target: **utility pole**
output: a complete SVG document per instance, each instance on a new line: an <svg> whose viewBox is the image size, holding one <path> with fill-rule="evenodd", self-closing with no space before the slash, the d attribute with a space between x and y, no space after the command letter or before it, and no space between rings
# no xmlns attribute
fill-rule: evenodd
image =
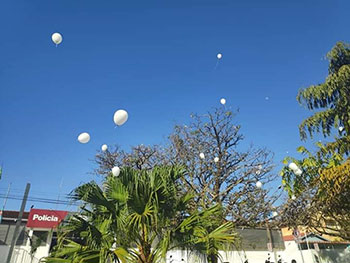
<svg viewBox="0 0 350 263"><path fill-rule="evenodd" d="M18 234L22 220L22 219L26 204L30 188L30 183L27 183L25 191L22 202L21 208L17 219L15 228L10 247L7 258L6 263L11 263L11 259L15 245L15 244L17 240Z"/></svg>
<svg viewBox="0 0 350 263"><path fill-rule="evenodd" d="M274 241L272 236L270 227L267 219L266 221L266 226L268 241L268 247L269 251L273 253L274 260L273 262L277 263L276 250L274 248Z"/></svg>

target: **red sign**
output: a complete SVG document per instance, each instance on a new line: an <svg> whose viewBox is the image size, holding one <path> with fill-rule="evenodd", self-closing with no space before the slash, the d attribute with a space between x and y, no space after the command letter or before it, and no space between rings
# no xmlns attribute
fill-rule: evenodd
<svg viewBox="0 0 350 263"><path fill-rule="evenodd" d="M27 225L27 227L34 228L49 228L47 229L55 228L59 225L61 221L65 218L68 213L67 211L53 210L35 209L31 209L29 215Z"/></svg>

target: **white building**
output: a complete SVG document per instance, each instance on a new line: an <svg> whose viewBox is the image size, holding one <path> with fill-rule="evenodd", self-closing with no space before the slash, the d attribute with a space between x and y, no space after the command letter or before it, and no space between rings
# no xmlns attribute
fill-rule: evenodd
<svg viewBox="0 0 350 263"><path fill-rule="evenodd" d="M39 262L41 258L48 256L50 250L55 243L55 229L68 213L66 211L31 209L31 212L24 212L19 231L11 259L11 263L35 263ZM7 259L8 254L13 237L19 212L17 211L3 211L1 224L0 225L0 263L5 263Z"/></svg>
<svg viewBox="0 0 350 263"><path fill-rule="evenodd" d="M346 242L339 242L331 241L324 237L310 233L299 238L297 243L294 236L287 232L278 229L268 230L262 228L258 229L238 229L236 230L241 237L235 248L229 251L221 251L221 263L263 263L267 262L282 263L350 263L350 243ZM37 263L43 258L48 256L51 248L56 244L56 233L55 229L58 225L67 215L66 211L33 209L29 212L25 212L23 218L18 237L12 258L11 263ZM14 232L16 222L18 215L18 211L4 211L2 221L0 225L0 263L5 263ZM206 263L206 258L191 251L176 250L174 251L169 251L167 255L166 263Z"/></svg>

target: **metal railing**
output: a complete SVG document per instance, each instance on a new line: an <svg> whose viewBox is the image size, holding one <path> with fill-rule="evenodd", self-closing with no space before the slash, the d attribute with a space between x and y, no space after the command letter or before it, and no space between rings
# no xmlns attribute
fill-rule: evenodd
<svg viewBox="0 0 350 263"><path fill-rule="evenodd" d="M30 252L23 248L21 248L15 247L13 254L12 261L11 263L40 263L40 259L39 259L34 256L30 254Z"/></svg>

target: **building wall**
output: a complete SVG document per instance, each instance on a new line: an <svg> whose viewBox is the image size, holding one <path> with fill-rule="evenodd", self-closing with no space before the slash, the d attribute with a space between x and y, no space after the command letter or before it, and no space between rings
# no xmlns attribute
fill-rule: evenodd
<svg viewBox="0 0 350 263"><path fill-rule="evenodd" d="M48 254L48 250L46 246L42 246L37 249L36 253L32 256L30 253L30 247L26 246L16 246L14 250L13 255L11 259L11 263L37 263L42 257L46 257ZM0 263L4 263L6 262L8 253L10 246L4 245L0 245Z"/></svg>
<svg viewBox="0 0 350 263"><path fill-rule="evenodd" d="M279 255L283 260L285 256L284 251L276 251L276 253L270 252L266 250L264 251L220 251L221 258L220 262L239 263L244 263L246 259L250 263L264 263L270 257L271 262L277 262ZM167 258L166 263L207 263L206 258L193 252L181 250L172 250L167 253ZM275 261L274 257L276 257L276 261Z"/></svg>
<svg viewBox="0 0 350 263"><path fill-rule="evenodd" d="M222 262L237 263L244 263L245 259L250 263L264 263L269 256L272 262L276 262L280 257L283 263L290 263L294 259L298 263L317 263L315 255L319 258L319 263L350 263L350 249L330 249L320 250L320 252L316 252L315 250L299 250L297 245L293 240L285 244L285 250L274 253L267 251L220 251ZM16 246L12 260L13 263L38 263L40 258L47 256L49 247L47 246L43 246L39 247L32 262L29 251L30 247L26 246ZM206 258L193 252L182 250L172 250L167 253L166 263L207 263ZM9 246L0 246L0 263L5 263Z"/></svg>
<svg viewBox="0 0 350 263"><path fill-rule="evenodd" d="M285 242L285 250L281 251L270 252L266 250L264 251L226 251L228 252L221 251L221 262L238 263L244 263L246 259L250 263L263 263L270 257L271 262L277 262L281 258L283 263L290 263L294 259L298 263L350 263L350 248L344 249L321 249L318 253L315 249L303 250L299 250L297 243L293 241ZM167 258L166 263L207 263L207 259L193 252L181 250L172 250L167 253Z"/></svg>
<svg viewBox="0 0 350 263"><path fill-rule="evenodd" d="M20 231L18 239L11 259L11 263L37 263L42 258L48 256L49 251L52 238L52 231L47 230L43 229L37 229L41 231L46 231L48 234L46 239L37 249L33 255L30 254L31 248L29 237L32 238L34 233L33 229L29 229L22 225ZM6 263L7 257L14 231L15 226L13 222L3 222L0 226L0 263Z"/></svg>

